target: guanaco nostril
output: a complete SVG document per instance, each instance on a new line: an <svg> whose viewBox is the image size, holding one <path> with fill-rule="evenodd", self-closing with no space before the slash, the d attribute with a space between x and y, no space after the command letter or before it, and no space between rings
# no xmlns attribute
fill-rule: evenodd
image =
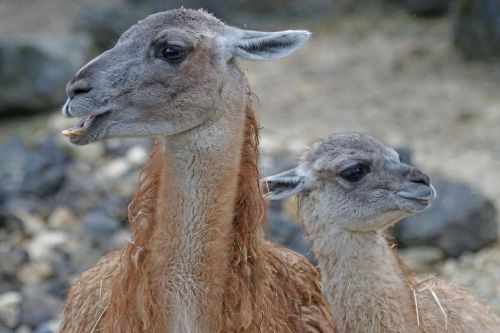
<svg viewBox="0 0 500 333"><path fill-rule="evenodd" d="M74 82L72 81L68 84L67 89L67 93L69 98L71 99L75 97L77 95L82 95L87 93L91 91L92 87L82 81L78 81Z"/></svg>
<svg viewBox="0 0 500 333"><path fill-rule="evenodd" d="M425 185L429 185L430 184L426 181L422 179L420 180L412 180L412 182Z"/></svg>
<svg viewBox="0 0 500 333"><path fill-rule="evenodd" d="M89 92L92 88L78 88L73 90L74 95L84 94L85 93Z"/></svg>
<svg viewBox="0 0 500 333"><path fill-rule="evenodd" d="M430 179L427 175L422 172L418 170L414 170L412 173L410 177L410 181L414 183L420 184L428 186L430 185Z"/></svg>

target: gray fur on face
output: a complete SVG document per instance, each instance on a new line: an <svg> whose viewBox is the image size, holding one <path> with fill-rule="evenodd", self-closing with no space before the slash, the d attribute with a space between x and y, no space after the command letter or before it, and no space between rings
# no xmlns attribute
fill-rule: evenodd
<svg viewBox="0 0 500 333"><path fill-rule="evenodd" d="M63 108L64 116L84 117L98 115L83 133L70 140L77 145L112 137L132 137L172 135L194 128L210 120L215 120L228 109L242 110L246 99L246 83L238 67L236 57L257 60L278 59L296 50L308 37L310 33L303 31L264 32L248 31L224 25L221 21L202 10L177 9L151 15L133 26L122 35L115 46L97 57L82 68L67 86L68 100ZM183 49L186 56L177 62L167 61L163 52L171 45Z"/></svg>
<svg viewBox="0 0 500 333"><path fill-rule="evenodd" d="M271 199L279 199L294 194L299 194L300 211L304 218L310 217L310 220L319 221L329 220L352 231L371 231L384 228L407 216L426 208L435 194L427 176L417 169L400 162L398 154L392 149L370 135L358 133L349 133L345 134L337 134L313 144L296 168L277 175L268 177L263 180L269 190L267 197ZM361 165L363 170L368 170L362 178L356 181L350 181L344 177L345 171Z"/></svg>

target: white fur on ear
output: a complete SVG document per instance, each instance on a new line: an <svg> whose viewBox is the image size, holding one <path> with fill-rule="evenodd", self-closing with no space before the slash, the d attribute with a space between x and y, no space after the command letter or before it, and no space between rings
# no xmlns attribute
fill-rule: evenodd
<svg viewBox="0 0 500 333"><path fill-rule="evenodd" d="M306 182L304 177L297 172L297 168L294 168L276 175L270 176L262 179L261 182L264 190L268 192L264 195L266 199L273 200L279 200L298 193L302 191L305 187Z"/></svg>
<svg viewBox="0 0 500 333"><path fill-rule="evenodd" d="M238 38L234 41L233 55L236 56L251 60L270 60L283 58L296 50L310 37L311 33L304 30L289 30L277 32L263 32L238 29L239 34Z"/></svg>

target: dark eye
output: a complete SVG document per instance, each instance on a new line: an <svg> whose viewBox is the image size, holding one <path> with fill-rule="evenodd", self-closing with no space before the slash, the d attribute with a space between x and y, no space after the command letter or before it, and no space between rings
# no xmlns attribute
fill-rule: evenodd
<svg viewBox="0 0 500 333"><path fill-rule="evenodd" d="M162 49L161 53L162 57L164 57L168 62L175 63L181 62L186 56L187 52L185 47L177 45L167 45Z"/></svg>
<svg viewBox="0 0 500 333"><path fill-rule="evenodd" d="M353 166L346 169L340 172L340 176L347 181L351 182L355 182L360 180L361 179L367 174L370 172L370 168L367 166L362 164L358 164L358 165Z"/></svg>

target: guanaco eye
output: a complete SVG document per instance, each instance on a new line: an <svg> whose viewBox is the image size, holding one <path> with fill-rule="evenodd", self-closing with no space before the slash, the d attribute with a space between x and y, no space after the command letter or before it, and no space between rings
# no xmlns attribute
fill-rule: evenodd
<svg viewBox="0 0 500 333"><path fill-rule="evenodd" d="M354 182L358 181L364 177L364 176L370 172L370 168L367 166L363 164L360 164L347 168L340 172L340 177L341 177L345 180L350 182Z"/></svg>
<svg viewBox="0 0 500 333"><path fill-rule="evenodd" d="M182 61L186 57L187 51L185 47L178 45L168 45L168 44L162 49L161 53L162 57L166 59L169 62L174 63L178 63Z"/></svg>

